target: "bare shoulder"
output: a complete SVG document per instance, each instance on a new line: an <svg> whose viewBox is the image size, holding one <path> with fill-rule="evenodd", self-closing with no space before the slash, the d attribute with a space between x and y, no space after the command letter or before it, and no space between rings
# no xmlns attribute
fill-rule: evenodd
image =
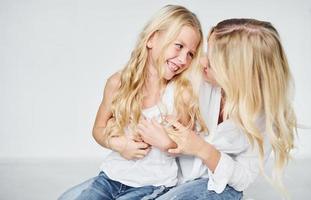
<svg viewBox="0 0 311 200"><path fill-rule="evenodd" d="M117 72L115 73L109 77L106 83L105 91L106 90L113 91L117 90L120 86L121 80L120 82L121 78L121 73L119 72Z"/></svg>

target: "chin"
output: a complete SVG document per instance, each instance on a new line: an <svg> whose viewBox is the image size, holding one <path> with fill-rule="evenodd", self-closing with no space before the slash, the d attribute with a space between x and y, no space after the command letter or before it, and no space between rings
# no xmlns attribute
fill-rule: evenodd
<svg viewBox="0 0 311 200"><path fill-rule="evenodd" d="M175 76L172 74L168 75L168 73L166 76L165 74L163 78L168 81L169 81Z"/></svg>

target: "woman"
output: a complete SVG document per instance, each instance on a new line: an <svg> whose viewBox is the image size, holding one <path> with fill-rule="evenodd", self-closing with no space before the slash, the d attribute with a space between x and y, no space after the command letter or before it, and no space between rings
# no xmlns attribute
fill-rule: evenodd
<svg viewBox="0 0 311 200"><path fill-rule="evenodd" d="M274 165L273 176L275 185L285 193L281 184L282 172L289 158L289 154L293 147L294 141L294 131L296 127L296 118L291 103L291 75L286 57L277 31L270 23L252 19L229 19L218 23L211 31L208 38L208 55L201 60L204 67L204 77L212 86L204 84L200 93L201 109L209 129L209 134L204 137L186 129L173 118L167 117L170 128L165 128L173 141L177 144L177 148L167 150L171 153L188 155L180 157L181 179L182 184L172 189L157 199L240 199L243 191L253 182L259 173L263 171L263 166L272 151L274 155ZM144 139L144 135L155 134L165 129L145 121L140 126L140 133ZM152 134L149 130L155 130Z"/></svg>

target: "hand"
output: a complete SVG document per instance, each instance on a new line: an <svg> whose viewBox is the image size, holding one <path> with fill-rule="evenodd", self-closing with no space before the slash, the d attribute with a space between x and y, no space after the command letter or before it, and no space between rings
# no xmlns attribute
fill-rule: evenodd
<svg viewBox="0 0 311 200"><path fill-rule="evenodd" d="M158 148L163 151L167 151L167 149L176 147L176 145L170 138L166 132L163 126L161 125L153 118L150 122L145 119L141 119L137 127L137 131L140 135L143 141L153 146Z"/></svg>
<svg viewBox="0 0 311 200"><path fill-rule="evenodd" d="M169 153L174 154L184 154L198 156L198 155L202 149L205 143L204 139L198 135L192 130L187 129L187 128L177 121L175 118L169 116L165 118L170 126L167 128L169 135L169 137L177 144L177 148L172 148L168 150Z"/></svg>
<svg viewBox="0 0 311 200"><path fill-rule="evenodd" d="M111 149L116 151L124 158L128 160L141 159L145 157L149 152L151 148L150 147L149 145L144 142L139 141L135 141L132 139L125 136L120 136L118 137L114 137L110 139L110 143Z"/></svg>
<svg viewBox="0 0 311 200"><path fill-rule="evenodd" d="M137 131L133 125L131 122L126 131L126 136L131 139L137 142L143 142L143 140L141 136Z"/></svg>

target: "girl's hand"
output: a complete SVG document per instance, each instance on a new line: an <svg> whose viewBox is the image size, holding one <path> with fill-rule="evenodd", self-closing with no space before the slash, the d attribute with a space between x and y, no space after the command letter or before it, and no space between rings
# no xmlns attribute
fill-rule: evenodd
<svg viewBox="0 0 311 200"><path fill-rule="evenodd" d="M177 121L175 118L169 116L165 118L170 126L167 128L169 133L169 137L177 144L177 148L172 148L168 150L169 153L174 154L184 154L196 156L199 156L200 152L201 151L202 151L204 145L206 144L203 138L198 135L192 130L187 129L187 128Z"/></svg>
<svg viewBox="0 0 311 200"><path fill-rule="evenodd" d="M145 119L141 119L140 122L137 127L137 131L140 135L143 141L151 145L152 146L156 147L163 151L167 151L167 149L176 147L176 145L170 138L166 132L163 126L156 121L157 120L153 119L152 118L150 122Z"/></svg>
<svg viewBox="0 0 311 200"><path fill-rule="evenodd" d="M132 139L125 136L117 136L119 137L114 137L110 138L109 143L112 150L116 151L124 158L128 160L142 159L143 158L149 153L150 149L151 149L149 145L144 142L139 141L135 141Z"/></svg>

